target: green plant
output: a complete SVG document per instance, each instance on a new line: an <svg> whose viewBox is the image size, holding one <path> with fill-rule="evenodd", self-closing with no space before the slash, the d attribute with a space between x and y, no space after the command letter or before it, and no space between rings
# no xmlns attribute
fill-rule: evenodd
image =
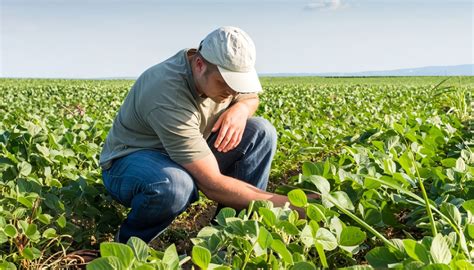
<svg viewBox="0 0 474 270"><path fill-rule="evenodd" d="M96 259L87 265L87 270L98 270L121 269L135 269L139 270L156 269L177 269L189 260L190 256L178 256L175 245L171 245L163 252L159 252L149 248L147 244L140 239L132 236L128 241L127 244L107 242L101 243L100 250L101 258Z"/></svg>

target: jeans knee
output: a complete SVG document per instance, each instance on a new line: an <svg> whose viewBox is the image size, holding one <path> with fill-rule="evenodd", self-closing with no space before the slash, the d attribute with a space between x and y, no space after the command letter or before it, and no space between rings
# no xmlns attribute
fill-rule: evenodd
<svg viewBox="0 0 474 270"><path fill-rule="evenodd" d="M275 127L267 120L261 117L253 117L248 120L247 124L250 128L254 130L257 135L259 136L259 140L268 144L272 149L276 148L277 140L277 133Z"/></svg>
<svg viewBox="0 0 474 270"><path fill-rule="evenodd" d="M160 192L162 196L162 204L169 208L172 213L177 214L184 210L189 204L198 199L198 194L197 189L191 176L187 172L177 169L171 168L166 172L167 177L167 181L160 187Z"/></svg>

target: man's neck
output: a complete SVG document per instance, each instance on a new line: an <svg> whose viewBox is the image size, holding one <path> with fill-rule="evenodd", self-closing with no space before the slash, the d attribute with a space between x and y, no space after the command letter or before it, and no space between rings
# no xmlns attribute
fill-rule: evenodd
<svg viewBox="0 0 474 270"><path fill-rule="evenodd" d="M200 90L199 86L194 78L194 55L196 54L197 50L195 49L191 49L187 51L187 59L189 62L191 69L191 73L192 73L195 86L197 94L202 98L207 98L207 96Z"/></svg>

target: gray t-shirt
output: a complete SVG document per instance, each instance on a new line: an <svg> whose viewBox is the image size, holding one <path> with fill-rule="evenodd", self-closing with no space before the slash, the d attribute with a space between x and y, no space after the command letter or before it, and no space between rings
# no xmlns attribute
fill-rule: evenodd
<svg viewBox="0 0 474 270"><path fill-rule="evenodd" d="M172 160L180 164L196 161L212 153L206 142L217 119L230 105L240 100L256 97L256 94L241 94L223 103L217 103L208 98L203 98L198 95L195 87L190 64L187 57L188 51L195 53L195 49L185 49L163 62L151 67L140 76L132 87L114 120L113 125L108 134L100 158L100 165L103 169L107 169L111 166L112 160L129 154L142 149L155 149L168 154Z"/></svg>

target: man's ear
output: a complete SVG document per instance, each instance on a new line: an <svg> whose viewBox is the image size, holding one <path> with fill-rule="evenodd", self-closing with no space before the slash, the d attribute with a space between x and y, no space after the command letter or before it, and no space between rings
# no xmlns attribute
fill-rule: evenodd
<svg viewBox="0 0 474 270"><path fill-rule="evenodd" d="M207 67L206 68L206 64L201 57L196 57L195 62L195 67L198 74L203 75Z"/></svg>

